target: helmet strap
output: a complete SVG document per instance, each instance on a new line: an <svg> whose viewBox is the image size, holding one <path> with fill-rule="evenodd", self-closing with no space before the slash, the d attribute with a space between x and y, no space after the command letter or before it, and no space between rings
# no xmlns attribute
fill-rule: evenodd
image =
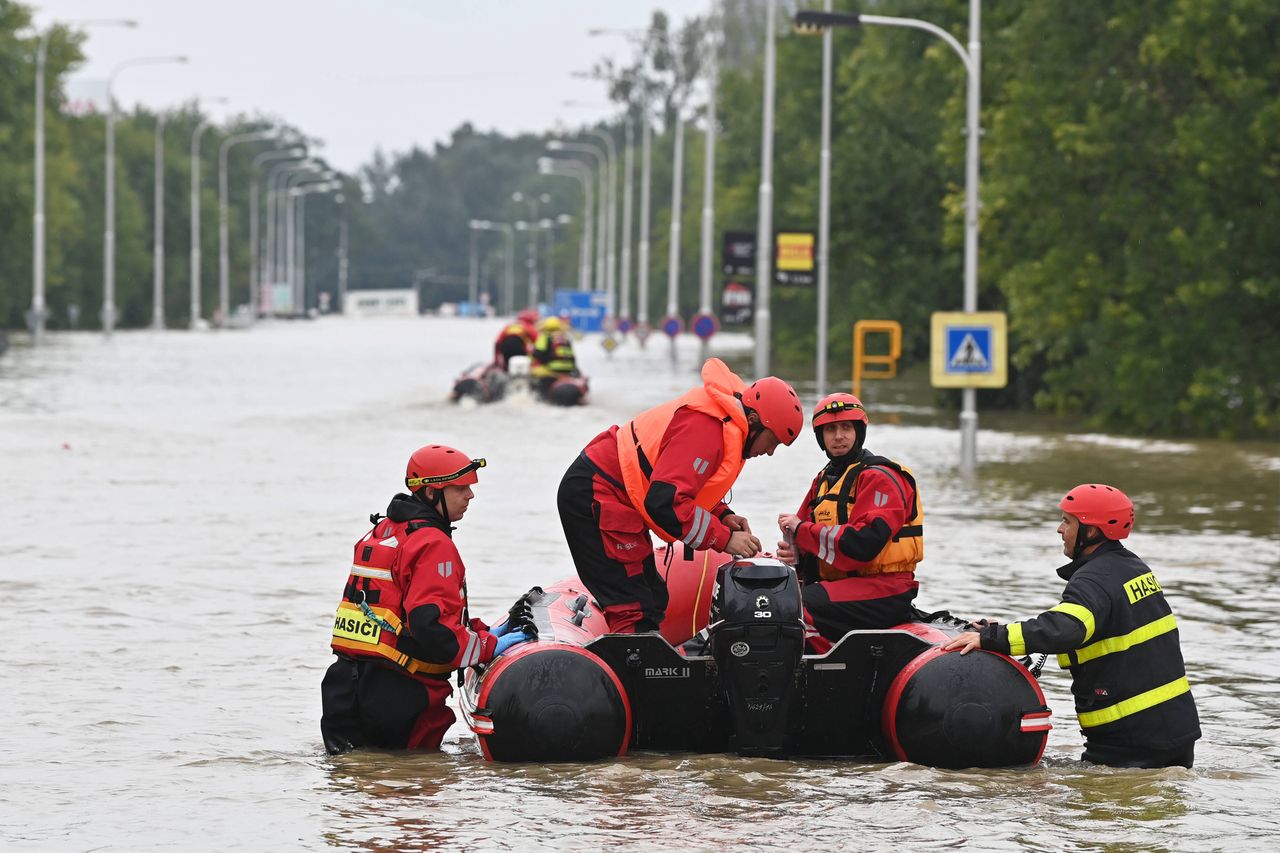
<svg viewBox="0 0 1280 853"><path fill-rule="evenodd" d="M448 519L446 510L443 489L438 487L422 486L413 494L417 499L440 514L440 515L447 523ZM435 491L434 497L427 497L427 490Z"/></svg>
<svg viewBox="0 0 1280 853"><path fill-rule="evenodd" d="M1087 549L1106 540L1100 528L1091 525L1087 525L1081 522L1078 527L1072 554L1073 561L1081 558ZM1095 532L1092 536L1087 535L1087 531L1092 528Z"/></svg>

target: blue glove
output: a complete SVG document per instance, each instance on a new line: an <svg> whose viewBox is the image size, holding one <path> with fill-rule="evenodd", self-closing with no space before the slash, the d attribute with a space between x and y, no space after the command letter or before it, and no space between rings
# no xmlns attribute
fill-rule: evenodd
<svg viewBox="0 0 1280 853"><path fill-rule="evenodd" d="M495 658L501 655L511 647L519 643L530 641L534 638L529 634L521 631L501 635L498 641L495 652Z"/></svg>
<svg viewBox="0 0 1280 853"><path fill-rule="evenodd" d="M506 619L489 629L491 634L497 637L501 637L507 634L510 629L509 626L509 619Z"/></svg>

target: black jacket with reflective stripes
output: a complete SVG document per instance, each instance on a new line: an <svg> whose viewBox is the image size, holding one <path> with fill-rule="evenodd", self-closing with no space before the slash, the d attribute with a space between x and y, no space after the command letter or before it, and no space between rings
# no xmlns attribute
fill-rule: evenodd
<svg viewBox="0 0 1280 853"><path fill-rule="evenodd" d="M1059 665L1070 670L1077 714L1086 741L1125 749L1157 752L1177 749L1198 739L1201 735L1196 707L1187 681L1176 622L1161 587L1147 564L1116 541L1105 541L1095 551L1057 570L1068 582L1059 605L1035 618L1008 625L991 625L982 630L982 647L1016 655L1041 652L1058 654Z"/></svg>

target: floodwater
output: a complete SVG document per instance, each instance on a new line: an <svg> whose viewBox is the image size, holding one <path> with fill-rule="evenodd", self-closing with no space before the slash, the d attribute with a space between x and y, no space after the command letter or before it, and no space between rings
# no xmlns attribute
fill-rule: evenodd
<svg viewBox="0 0 1280 853"><path fill-rule="evenodd" d="M1106 480L1128 489L1139 507L1132 547L1153 566L1175 609L1204 731L1193 770L1116 770L1082 765L1066 675L1049 662L1042 680L1056 720L1044 761L1032 770L944 771L912 765L650 754L594 763L538 766L486 764L461 722L449 732L442 754L324 754L318 731L321 677L330 660L328 632L355 540L399 486L407 453L427 442L451 443L490 462L455 538L467 563L473 613L493 617L529 586L571 573L553 503L560 474L594 433L695 383L698 343L682 340L674 366L665 338L606 355L597 337L582 340L578 353L593 386L591 406L563 411L516 398L483 408L446 403L453 376L486 355L499 324L493 319L325 319L222 333L150 332L56 335L39 351L17 343L0 362L0 579L4 588L3 732L0 736L0 840L7 849L428 849L744 848L1230 850L1269 848L1280 839L1280 688L1275 616L1280 604L1280 447L1010 431L980 433L980 475L970 481L957 473L955 420L906 405L872 403L869 448L912 465L924 489L929 535L919 606L968 616L1025 617L1058 602L1057 498L1077 481ZM751 461L734 492L734 507L764 533L777 512L793 510L824 457L807 436L772 458ZM725 335L712 350L745 365L749 341Z"/></svg>

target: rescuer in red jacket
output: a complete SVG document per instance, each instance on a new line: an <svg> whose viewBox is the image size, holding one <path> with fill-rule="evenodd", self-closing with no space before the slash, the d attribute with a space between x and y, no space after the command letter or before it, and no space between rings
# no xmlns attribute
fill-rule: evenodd
<svg viewBox="0 0 1280 853"><path fill-rule="evenodd" d="M669 543L745 557L754 556L762 547L744 518L733 513L723 500L741 471L746 458L772 454L779 444L791 445L803 426L803 411L793 388L781 379L766 376L749 387L720 360L712 358L702 368L703 384L682 396L641 413L623 426L612 426L593 439L565 473L556 499L566 539L580 579L601 606L612 633L657 631L664 615L668 598L666 583L657 571L650 530Z"/></svg>
<svg viewBox="0 0 1280 853"><path fill-rule="evenodd" d="M494 361L504 370L508 370L510 357L531 355L534 343L538 336L537 326L539 313L533 309L525 309L517 314L516 321L504 327L495 340L494 351Z"/></svg>
<svg viewBox="0 0 1280 853"><path fill-rule="evenodd" d="M777 557L796 566L801 580L809 649L821 655L850 630L887 628L910 619L918 585L913 571L923 556L923 509L915 479L910 470L889 459L873 455L863 447L869 418L858 397L838 392L822 399L813 411L812 425L818 443L831 460L817 475L796 513L779 515L778 523L785 539L778 543Z"/></svg>
<svg viewBox="0 0 1280 853"><path fill-rule="evenodd" d="M405 482L411 494L396 494L384 515L371 515L372 529L356 543L351 570L334 620L331 644L337 657L322 681L323 713L321 727L326 748L331 755L362 747L401 749L437 749L455 717L444 701L453 691L447 679L453 670L489 662L511 645L532 638L522 630L509 631L507 622L493 629L467 613L465 567L451 537L452 523L462 519L472 498L477 469L485 466L485 459L470 459L450 446L430 445L415 451L408 462Z"/></svg>

